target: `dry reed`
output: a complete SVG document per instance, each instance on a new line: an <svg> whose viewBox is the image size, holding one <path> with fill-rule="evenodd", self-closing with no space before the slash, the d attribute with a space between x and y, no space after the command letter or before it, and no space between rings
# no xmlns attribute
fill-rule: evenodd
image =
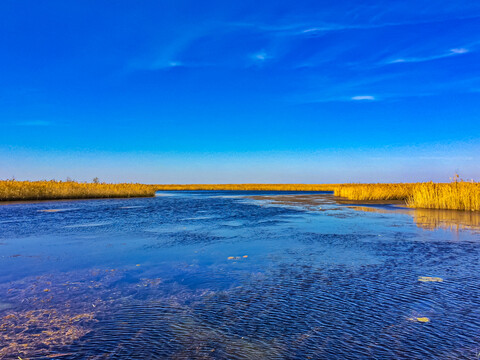
<svg viewBox="0 0 480 360"><path fill-rule="evenodd" d="M412 195L407 198L407 205L411 207L420 208L461 210L480 211L480 183L460 181L456 181L452 183L433 183L433 182L417 184L414 188Z"/></svg>
<svg viewBox="0 0 480 360"><path fill-rule="evenodd" d="M188 190L192 191L197 190L219 190L242 191L333 191L334 187L339 185L329 184L189 184L187 185L156 185L156 190L163 191L175 190L177 191Z"/></svg>
<svg viewBox="0 0 480 360"><path fill-rule="evenodd" d="M113 184L82 183L71 181L64 182L58 181L18 181L12 180L0 181L0 201L91 198L124 197L145 197L154 196L155 191L178 190L225 190L248 191L334 191L335 196L343 197L352 200L403 200L408 207L423 208L480 211L480 183L460 181L456 180L451 183L403 183L381 184L200 184L176 185Z"/></svg>
<svg viewBox="0 0 480 360"><path fill-rule="evenodd" d="M480 211L480 183L475 182L457 181L450 183L435 183L431 182L423 183L376 184L345 184L337 186L334 190L335 195L347 198L351 200L404 200L407 206L415 208L440 209L459 210Z"/></svg>
<svg viewBox="0 0 480 360"><path fill-rule="evenodd" d="M90 198L149 197L154 196L156 189L153 185L133 184L116 184L94 183L83 183L72 181L63 182L61 181L24 181L6 180L0 182L0 201L37 200L68 199Z"/></svg>
<svg viewBox="0 0 480 360"><path fill-rule="evenodd" d="M344 184L334 187L334 195L347 198L351 200L407 200L412 194L416 185L411 183L401 183L397 184Z"/></svg>

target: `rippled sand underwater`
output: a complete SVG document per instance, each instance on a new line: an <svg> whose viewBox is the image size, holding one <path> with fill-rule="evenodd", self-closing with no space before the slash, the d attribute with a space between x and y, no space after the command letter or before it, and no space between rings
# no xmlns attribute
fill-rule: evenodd
<svg viewBox="0 0 480 360"><path fill-rule="evenodd" d="M409 210L386 205L338 204L330 194L249 193L212 191L159 193L156 198L48 202L0 206L0 358L121 359L147 358L208 359L475 359L480 351L480 241L477 214Z"/></svg>

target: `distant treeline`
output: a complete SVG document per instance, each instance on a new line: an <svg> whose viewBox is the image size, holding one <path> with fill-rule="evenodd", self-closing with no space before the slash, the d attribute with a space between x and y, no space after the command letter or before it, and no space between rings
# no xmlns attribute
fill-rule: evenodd
<svg viewBox="0 0 480 360"><path fill-rule="evenodd" d="M118 184L92 183L84 183L72 181L20 181L10 180L0 181L0 201L96 198L125 197L149 197L154 196L156 191L180 190L226 190L249 191L333 191L335 196L341 197L352 200L401 200L405 202L406 206L418 208L464 210L480 211L480 182L467 182L456 179L450 183L435 183L431 182L421 183L363 184L209 184L175 185Z"/></svg>

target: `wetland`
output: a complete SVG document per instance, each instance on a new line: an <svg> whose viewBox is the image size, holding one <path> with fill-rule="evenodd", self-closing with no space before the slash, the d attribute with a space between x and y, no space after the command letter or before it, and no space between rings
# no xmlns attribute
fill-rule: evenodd
<svg viewBox="0 0 480 360"><path fill-rule="evenodd" d="M260 359L474 359L479 354L480 334L480 219L478 213L448 210L409 209L390 202L355 202L338 199L328 192L223 191L163 191L150 198L87 200L7 204L0 207L0 358L119 359L145 358Z"/></svg>

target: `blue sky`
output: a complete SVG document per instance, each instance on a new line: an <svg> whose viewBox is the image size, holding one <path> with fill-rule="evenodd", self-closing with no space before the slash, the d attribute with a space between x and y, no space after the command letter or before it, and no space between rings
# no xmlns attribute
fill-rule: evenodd
<svg viewBox="0 0 480 360"><path fill-rule="evenodd" d="M349 1L181 1L41 1L3 0L0 4L0 178L90 180L96 176L105 181L133 181L154 183L297 182L313 183L448 180L457 170L463 178L480 180L480 2L459 0Z"/></svg>

